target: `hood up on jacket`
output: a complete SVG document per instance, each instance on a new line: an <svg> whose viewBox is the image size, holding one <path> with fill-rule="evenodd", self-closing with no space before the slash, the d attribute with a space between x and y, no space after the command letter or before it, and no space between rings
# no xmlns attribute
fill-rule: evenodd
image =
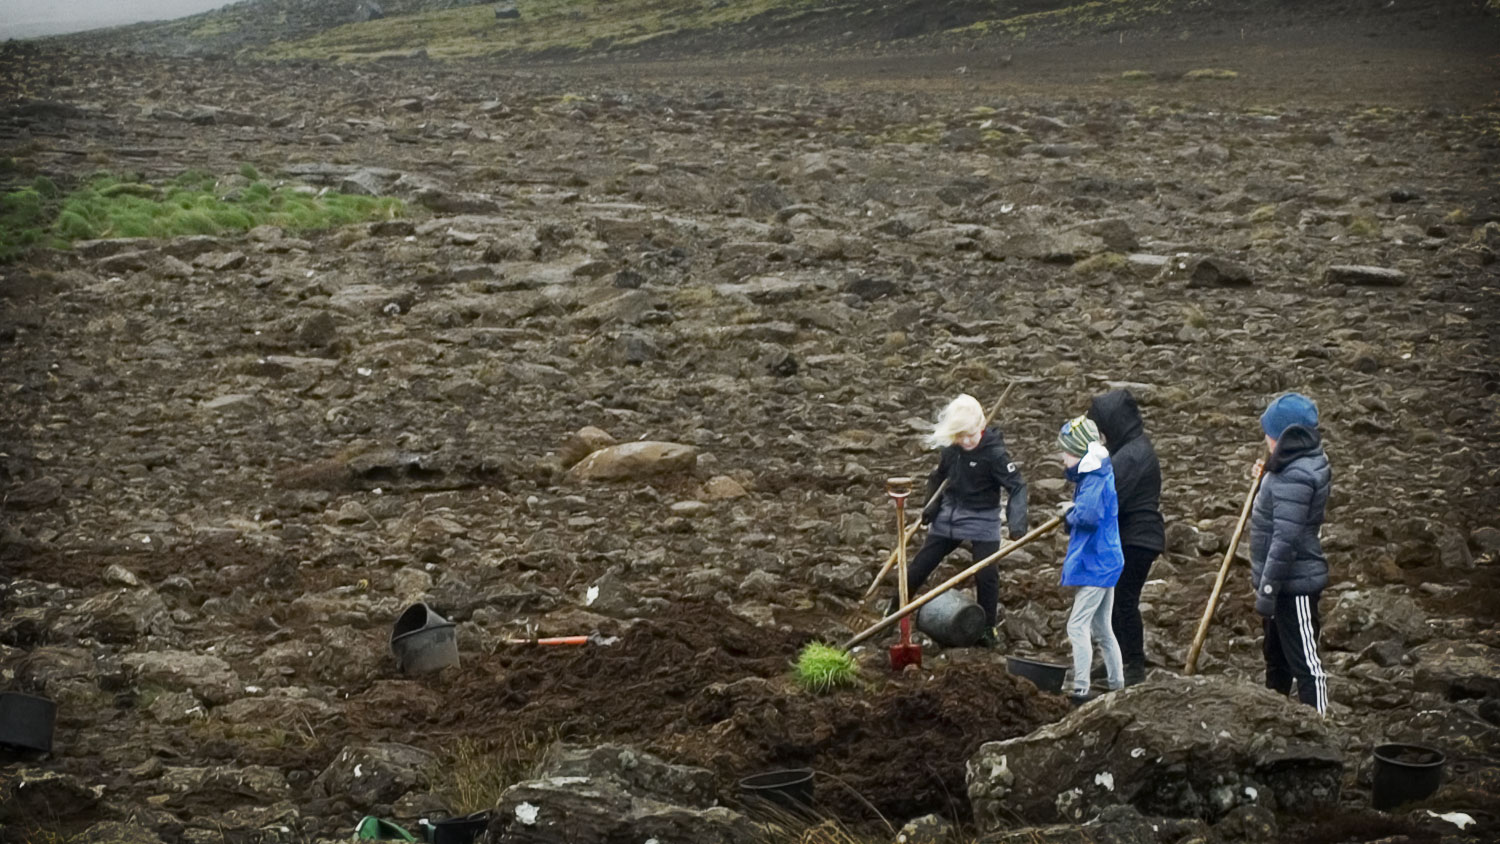
<svg viewBox="0 0 1500 844"><path fill-rule="evenodd" d="M1271 472L1279 471L1298 458L1322 451L1321 436L1317 429L1299 425L1293 425L1286 428L1266 463L1265 470Z"/></svg>
<svg viewBox="0 0 1500 844"><path fill-rule="evenodd" d="M1144 429L1143 422L1136 399L1128 390L1119 389L1094 397L1087 415L1095 422L1105 439L1106 446L1111 454L1142 434Z"/></svg>

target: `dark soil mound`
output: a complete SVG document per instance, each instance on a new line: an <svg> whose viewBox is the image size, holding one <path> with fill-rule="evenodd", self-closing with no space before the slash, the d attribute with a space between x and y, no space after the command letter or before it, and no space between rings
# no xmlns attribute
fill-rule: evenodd
<svg viewBox="0 0 1500 844"><path fill-rule="evenodd" d="M807 635L759 628L716 604L689 602L629 630L615 645L569 649L521 648L466 665L462 674L432 685L430 693L410 683L380 684L350 704L348 722L361 735L419 729L429 735L499 738L520 733L551 734L578 741L626 741L680 762L707 766L719 774L727 799L737 778L769 767L808 766L839 778L889 817L909 817L928 812L967 815L963 764L981 742L1018 736L1066 714L1065 704L1006 674L998 665L944 666L935 671L889 676L882 663L866 666L867 688L823 696L804 695L790 686L788 668Z"/></svg>

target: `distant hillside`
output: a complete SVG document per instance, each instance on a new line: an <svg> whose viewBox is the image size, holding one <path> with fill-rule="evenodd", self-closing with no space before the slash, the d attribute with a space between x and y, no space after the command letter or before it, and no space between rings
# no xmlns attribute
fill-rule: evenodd
<svg viewBox="0 0 1500 844"><path fill-rule="evenodd" d="M649 57L668 55L712 55L757 50L828 52L898 48L1004 47L1137 36L1225 35L1249 27L1258 31L1328 25L1346 27L1374 21L1388 32L1413 32L1439 27L1457 31L1500 5L1496 0L1098 0L704 0L507 0L497 3L450 0L248 0L223 9L166 23L144 24L69 38L92 45L158 53L235 55L243 58L357 61L422 54L435 59L478 57L512 58Z"/></svg>

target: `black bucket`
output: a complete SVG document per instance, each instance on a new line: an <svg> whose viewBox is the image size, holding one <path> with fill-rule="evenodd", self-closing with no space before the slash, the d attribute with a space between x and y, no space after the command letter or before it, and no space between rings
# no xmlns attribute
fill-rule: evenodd
<svg viewBox="0 0 1500 844"><path fill-rule="evenodd" d="M1387 811L1408 803L1426 798L1436 792L1440 784L1446 759L1441 751L1421 745L1393 743L1375 746L1374 759L1372 805L1376 810Z"/></svg>
<svg viewBox="0 0 1500 844"><path fill-rule="evenodd" d="M920 608L917 613L916 624L918 629L942 647L969 647L975 644L983 634L986 620L983 609L966 596L953 589L940 595Z"/></svg>
<svg viewBox="0 0 1500 844"><path fill-rule="evenodd" d="M1055 693L1061 693L1065 676L1069 666L1045 662L1010 655L1006 661L1007 672L1015 676L1024 677L1032 681L1040 690Z"/></svg>
<svg viewBox="0 0 1500 844"><path fill-rule="evenodd" d="M487 810L463 816L438 821L429 825L427 838L433 844L470 844L485 832L490 820L491 812Z"/></svg>
<svg viewBox="0 0 1500 844"><path fill-rule="evenodd" d="M394 625L391 641L391 648L404 674L411 675L428 673L459 664L459 654L456 639L456 625L446 620L424 603L416 603L406 609Z"/></svg>
<svg viewBox="0 0 1500 844"><path fill-rule="evenodd" d="M52 700L42 697L12 692L0 693L0 744L19 749L47 753L51 751L56 713L56 705Z"/></svg>
<svg viewBox="0 0 1500 844"><path fill-rule="evenodd" d="M766 772L743 778L739 783L741 795L748 804L767 803L781 810L796 813L805 813L812 809L814 796L813 769L789 769Z"/></svg>

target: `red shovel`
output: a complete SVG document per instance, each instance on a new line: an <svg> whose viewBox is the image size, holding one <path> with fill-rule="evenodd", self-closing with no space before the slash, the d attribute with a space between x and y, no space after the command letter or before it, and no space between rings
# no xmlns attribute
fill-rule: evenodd
<svg viewBox="0 0 1500 844"><path fill-rule="evenodd" d="M913 482L909 477L896 477L887 479L886 490L895 503L897 514L897 572L900 603L904 608L908 602L906 547L906 525L904 511L905 500L911 494ZM893 671L902 671L908 666L922 667L922 647L911 641L911 616L907 615L900 619L900 638L898 643L890 647L890 663Z"/></svg>

